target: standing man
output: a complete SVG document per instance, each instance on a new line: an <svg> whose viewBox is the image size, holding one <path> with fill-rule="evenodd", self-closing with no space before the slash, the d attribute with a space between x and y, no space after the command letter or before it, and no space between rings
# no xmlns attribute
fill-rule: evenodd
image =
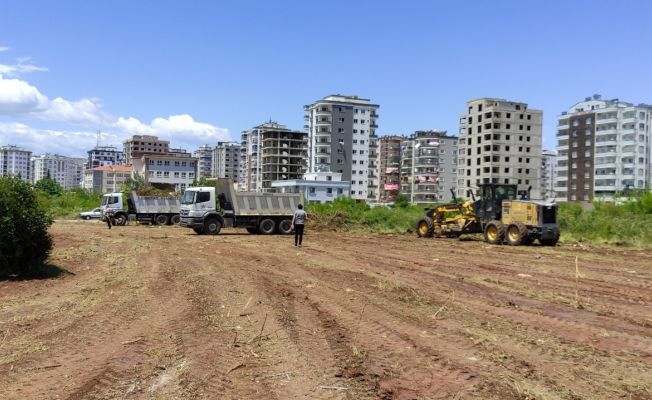
<svg viewBox="0 0 652 400"><path fill-rule="evenodd" d="M105 216L108 227L110 230L112 227L113 221L113 217L114 213L112 208L108 205L107 206L104 211Z"/></svg>
<svg viewBox="0 0 652 400"><path fill-rule="evenodd" d="M303 235L305 222L307 219L307 213L303 209L302 204L299 204L297 209L294 214L292 221L292 226L294 230L295 234L295 246L301 247L302 243L302 239Z"/></svg>

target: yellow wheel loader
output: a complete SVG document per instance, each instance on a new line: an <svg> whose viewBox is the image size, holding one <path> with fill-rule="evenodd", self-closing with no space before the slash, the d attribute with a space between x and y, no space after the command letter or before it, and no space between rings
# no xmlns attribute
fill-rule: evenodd
<svg viewBox="0 0 652 400"><path fill-rule="evenodd" d="M517 200L517 192L516 185L498 184L482 184L480 188L480 198L476 200L472 193L473 200L458 204L453 192L454 203L442 205L427 210L426 215L417 222L417 233L419 237L458 237L463 234L482 233L486 242L493 244L528 245L537 240L543 245L552 246L559 241L559 228L557 222L557 205L555 204L528 200L524 198Z"/></svg>

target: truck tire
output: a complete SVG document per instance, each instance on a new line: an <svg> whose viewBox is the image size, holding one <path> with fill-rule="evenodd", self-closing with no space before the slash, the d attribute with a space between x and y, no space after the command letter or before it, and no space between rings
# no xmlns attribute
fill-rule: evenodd
<svg viewBox="0 0 652 400"><path fill-rule="evenodd" d="M508 226L505 234L505 238L508 245L516 246L524 244L528 237L528 233L527 228L524 224L519 222L515 222Z"/></svg>
<svg viewBox="0 0 652 400"><path fill-rule="evenodd" d="M273 234L276 228L276 224L274 220L267 218L265 218L260 222L259 227L259 232L266 235Z"/></svg>
<svg viewBox="0 0 652 400"><path fill-rule="evenodd" d="M434 234L434 225L432 219L429 217L425 216L418 221L416 229L418 237L432 237Z"/></svg>
<svg viewBox="0 0 652 400"><path fill-rule="evenodd" d="M194 232L200 235L203 235L204 233L204 232L203 228L191 228L195 231Z"/></svg>
<svg viewBox="0 0 652 400"><path fill-rule="evenodd" d="M259 233L257 228L253 228L249 227L251 228L246 228L247 232L251 234L257 234Z"/></svg>
<svg viewBox="0 0 652 400"><path fill-rule="evenodd" d="M486 224L484 231L484 241L488 243L497 245L502 244L505 236L505 227L503 223L497 220L492 220Z"/></svg>
<svg viewBox="0 0 652 400"><path fill-rule="evenodd" d="M159 214L155 216L154 220L157 226L158 225L167 225L168 221L168 216L164 214Z"/></svg>
<svg viewBox="0 0 652 400"><path fill-rule="evenodd" d="M212 218L207 220L204 224L204 233L207 234L212 235L218 235L222 227L222 224L219 219L215 218Z"/></svg>
<svg viewBox="0 0 652 400"><path fill-rule="evenodd" d="M278 232L281 234L291 234L292 232L292 221L289 219L282 219L278 225Z"/></svg>
<svg viewBox="0 0 652 400"><path fill-rule="evenodd" d="M127 215L123 213L119 213L114 216L114 225L117 226L122 226L126 225L127 219Z"/></svg>
<svg viewBox="0 0 652 400"><path fill-rule="evenodd" d="M559 240L560 236L559 228L555 228L554 232L552 237L548 237L544 239L540 238L539 239L540 244L544 246L555 246Z"/></svg>
<svg viewBox="0 0 652 400"><path fill-rule="evenodd" d="M176 214L170 218L170 223L174 225L178 225L180 221L180 215Z"/></svg>

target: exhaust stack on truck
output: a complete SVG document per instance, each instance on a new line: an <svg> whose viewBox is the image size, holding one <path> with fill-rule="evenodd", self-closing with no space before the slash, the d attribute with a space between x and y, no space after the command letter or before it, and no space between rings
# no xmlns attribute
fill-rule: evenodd
<svg viewBox="0 0 652 400"><path fill-rule="evenodd" d="M191 228L198 234L218 234L222 228L238 227L247 229L248 233L274 234L290 234L292 230L291 222L294 211L303 201L302 194L243 192L237 192L231 180L219 177L215 182L215 186L201 187L190 187L184 192L180 212L180 226Z"/></svg>

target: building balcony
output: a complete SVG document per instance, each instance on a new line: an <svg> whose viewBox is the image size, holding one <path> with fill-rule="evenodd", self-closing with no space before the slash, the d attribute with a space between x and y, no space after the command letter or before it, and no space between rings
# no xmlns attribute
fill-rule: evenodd
<svg viewBox="0 0 652 400"><path fill-rule="evenodd" d="M566 122L560 123L557 125L557 129L559 130L563 129L567 129L569 128L568 121L564 121Z"/></svg>
<svg viewBox="0 0 652 400"><path fill-rule="evenodd" d="M561 145L556 147L557 151L568 150L569 148L570 147L566 144L567 145Z"/></svg>
<svg viewBox="0 0 652 400"><path fill-rule="evenodd" d="M378 128L378 125L375 123L371 123L370 126L370 128Z"/></svg>
<svg viewBox="0 0 652 400"><path fill-rule="evenodd" d="M613 123L617 123L618 121L618 119L614 117L610 118L597 118L595 122L596 122L596 125L601 125Z"/></svg>
<svg viewBox="0 0 652 400"><path fill-rule="evenodd" d="M595 142L595 146L596 148L606 146L616 146L618 142L615 140L610 140L608 141L597 141Z"/></svg>
<svg viewBox="0 0 652 400"><path fill-rule="evenodd" d="M596 133L596 137L610 134L614 135L618 133L618 130L614 128L612 128L608 129L596 130L595 135Z"/></svg>
<svg viewBox="0 0 652 400"><path fill-rule="evenodd" d="M331 109L323 110L320 108L318 108L315 112L316 115L330 115L331 113Z"/></svg>
<svg viewBox="0 0 652 400"><path fill-rule="evenodd" d="M599 162L595 164L596 169L597 168L616 168L616 166L615 162Z"/></svg>
<svg viewBox="0 0 652 400"><path fill-rule="evenodd" d="M603 191L615 191L616 189L616 188L615 184L611 185L606 185L594 186L594 192Z"/></svg>
<svg viewBox="0 0 652 400"><path fill-rule="evenodd" d="M558 171L568 171L568 166L557 166L556 169Z"/></svg>

